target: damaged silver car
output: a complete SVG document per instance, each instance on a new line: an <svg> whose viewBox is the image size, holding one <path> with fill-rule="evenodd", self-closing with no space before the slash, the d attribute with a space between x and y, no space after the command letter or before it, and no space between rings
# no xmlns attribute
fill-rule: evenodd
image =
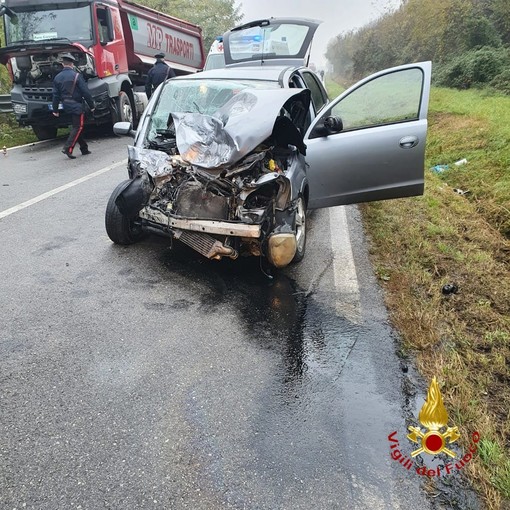
<svg viewBox="0 0 510 510"><path fill-rule="evenodd" d="M306 243L306 216L309 209L423 194L424 182L424 157L431 69L430 62L410 64L382 71L361 81L330 102L309 79L313 73L302 65L307 46L311 40L309 30L313 22L287 20L292 26L288 29L280 19L249 23L224 35L226 68L168 80L157 89L142 117L136 134L128 123L118 123L114 129L116 133L135 136L134 145L129 147L128 180L119 184L110 197L106 212L106 230L111 240L118 244L132 244L150 232L175 238L210 259L235 258L246 254L263 257L277 268L303 259ZM303 35L306 43L298 44L293 32ZM269 53L265 46L281 32L286 35L271 42Z"/></svg>

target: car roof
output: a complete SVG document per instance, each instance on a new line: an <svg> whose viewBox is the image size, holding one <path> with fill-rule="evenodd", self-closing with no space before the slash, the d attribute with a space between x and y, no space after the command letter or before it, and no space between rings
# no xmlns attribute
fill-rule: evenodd
<svg viewBox="0 0 510 510"><path fill-rule="evenodd" d="M280 82L287 76L298 70L306 69L294 66L266 66L260 67L246 66L244 67L235 67L214 69L197 73L193 75L180 76L172 79L202 79L235 80L256 80Z"/></svg>

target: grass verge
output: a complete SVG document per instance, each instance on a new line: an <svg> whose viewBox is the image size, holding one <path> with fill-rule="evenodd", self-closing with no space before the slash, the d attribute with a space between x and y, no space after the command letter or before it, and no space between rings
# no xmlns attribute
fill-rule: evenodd
<svg viewBox="0 0 510 510"><path fill-rule="evenodd" d="M419 368L428 382L435 374L443 384L442 391L451 421L460 428L466 449L471 432L478 430L482 438L479 453L466 470L491 509L510 508L510 244L507 236L510 232L510 145L510 98L486 96L481 92L432 89L426 168L447 163L449 169L439 175L426 169L426 188L424 197L367 204L362 207L366 227L371 239L372 258L382 285L393 322L401 334L404 351L415 354ZM442 286L454 282L459 289L457 294L443 295ZM451 163L465 157L469 163L457 167ZM469 192L460 196L454 188Z"/></svg>
<svg viewBox="0 0 510 510"><path fill-rule="evenodd" d="M4 146L8 149L17 146L37 142L38 140L31 127L20 127L15 119L14 114L0 114L0 151ZM69 128L59 128L58 130L57 137L67 136L69 132Z"/></svg>
<svg viewBox="0 0 510 510"><path fill-rule="evenodd" d="M17 123L13 114L0 114L0 148L4 147L4 146L8 148L29 143L36 142L37 138L30 127L24 128L20 128Z"/></svg>

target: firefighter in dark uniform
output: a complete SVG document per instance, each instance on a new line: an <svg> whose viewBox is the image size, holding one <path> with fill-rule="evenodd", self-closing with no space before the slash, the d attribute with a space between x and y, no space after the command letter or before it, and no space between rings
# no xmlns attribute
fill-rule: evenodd
<svg viewBox="0 0 510 510"><path fill-rule="evenodd" d="M78 143L82 154L86 155L91 153L88 148L88 146L82 135L84 120L84 115L82 103L84 99L93 112L95 108L94 102L83 76L78 72L74 70L74 64L77 60L69 53L62 56L63 70L54 78L53 85L53 116L59 117L58 107L61 102L65 113L71 115L72 123L71 129L62 151L69 159L75 159L72 153L76 143Z"/></svg>
<svg viewBox="0 0 510 510"><path fill-rule="evenodd" d="M153 67L149 70L146 81L145 87L146 95L149 100L154 90L162 83L168 78L172 78L176 76L175 71L169 66L163 60L165 56L164 53L159 53L155 55L156 61Z"/></svg>

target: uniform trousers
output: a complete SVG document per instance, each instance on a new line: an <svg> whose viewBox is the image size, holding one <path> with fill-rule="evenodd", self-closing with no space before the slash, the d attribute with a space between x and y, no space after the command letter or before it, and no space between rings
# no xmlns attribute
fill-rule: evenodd
<svg viewBox="0 0 510 510"><path fill-rule="evenodd" d="M78 142L81 152L88 150L88 145L82 135L84 122L84 112L79 114L72 114L72 124L70 132L68 137L64 145L64 151L71 153L73 152L74 147Z"/></svg>

